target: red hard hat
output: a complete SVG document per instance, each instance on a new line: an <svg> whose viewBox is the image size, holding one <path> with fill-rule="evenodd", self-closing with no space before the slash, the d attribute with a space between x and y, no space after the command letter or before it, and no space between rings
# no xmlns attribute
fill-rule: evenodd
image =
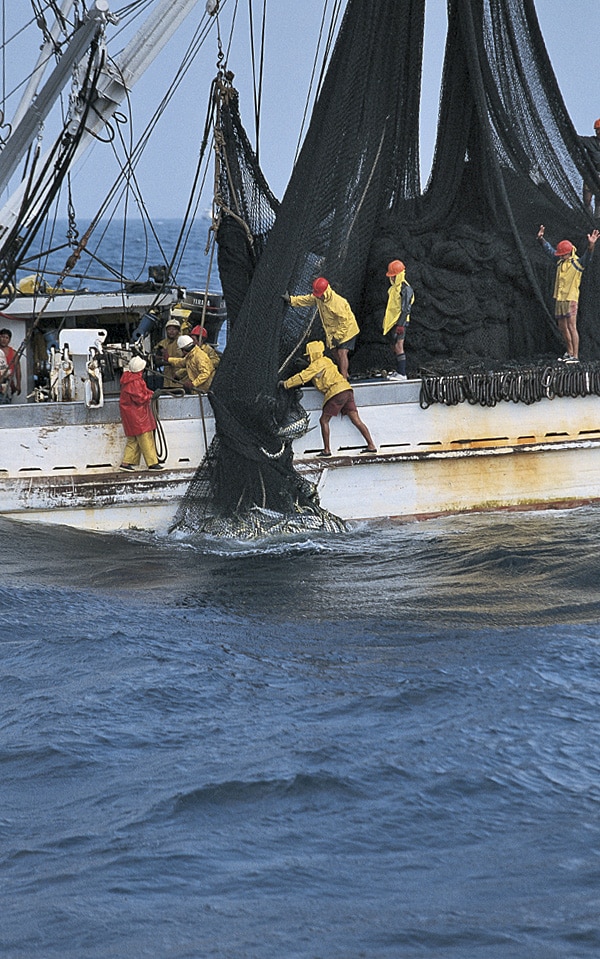
<svg viewBox="0 0 600 959"><path fill-rule="evenodd" d="M557 245L555 252L555 256L563 256L567 255L572 252L574 248L572 243L567 240L561 240Z"/></svg>
<svg viewBox="0 0 600 959"><path fill-rule="evenodd" d="M322 296L329 286L329 283L327 279L323 277L319 277L314 280L312 287L312 291L314 296L318 297Z"/></svg>
<svg viewBox="0 0 600 959"><path fill-rule="evenodd" d="M595 130L600 129L600 118L594 122L594 128Z"/></svg>
<svg viewBox="0 0 600 959"><path fill-rule="evenodd" d="M197 336L201 336L203 340L207 338L207 331L203 326L197 325L190 331L192 335Z"/></svg>
<svg viewBox="0 0 600 959"><path fill-rule="evenodd" d="M388 264L388 268L386 276L390 277L398 275L405 271L405 264L400 260L393 260Z"/></svg>

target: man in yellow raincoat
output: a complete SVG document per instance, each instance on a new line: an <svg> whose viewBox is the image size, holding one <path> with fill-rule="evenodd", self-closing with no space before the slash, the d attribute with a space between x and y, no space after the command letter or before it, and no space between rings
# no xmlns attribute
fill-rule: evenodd
<svg viewBox="0 0 600 959"><path fill-rule="evenodd" d="M404 263L400 260L394 260L389 263L386 275L390 281L387 305L383 320L383 334L390 337L393 351L396 371L389 375L389 379L406 379L406 359L404 348L406 329L410 321L410 312L414 298L414 291L406 279Z"/></svg>
<svg viewBox="0 0 600 959"><path fill-rule="evenodd" d="M168 359L169 365L178 369L184 369L187 377L180 383L188 390L195 390L201 393L207 393L214 377L215 368L206 353L196 344L191 336L185 335L179 337L177 341L179 349L183 352L182 358L172 357Z"/></svg>
<svg viewBox="0 0 600 959"><path fill-rule="evenodd" d="M589 264L597 241L600 236L600 232L595 230L587 236L589 246L582 257L578 259L575 246L568 240L561 240L555 249L545 238L545 226L540 225L537 237L547 255L557 262L554 289L555 318L567 347L567 352L560 359L566 362L578 362L579 344L579 335L577 329L577 317L580 287L583 272Z"/></svg>
<svg viewBox="0 0 600 959"><path fill-rule="evenodd" d="M220 355L207 341L208 334L206 329L200 325L197 325L191 329L190 334L196 345L200 347L204 353L208 356L215 370L219 364L221 359Z"/></svg>
<svg viewBox="0 0 600 959"><path fill-rule="evenodd" d="M316 306L322 323L328 348L332 351L339 370L343 377L348 378L349 352L354 349L357 337L360 331L356 319L348 301L334 291L325 277L319 277L312 283L312 294L293 296L285 295L283 300L298 308Z"/></svg>
<svg viewBox="0 0 600 959"><path fill-rule="evenodd" d="M377 449L368 429L360 417L354 399L354 392L349 382L345 379L331 360L323 355L325 348L322 341L312 341L307 344L306 349L309 365L299 373L278 384L286 389L290 389L312 382L316 388L324 394L324 402L320 419L320 424L324 448L317 455L321 457L328 457L332 455L330 445L330 428L329 423L332 417L339 414L347 416L366 441L367 447L360 452L376 453Z"/></svg>
<svg viewBox="0 0 600 959"><path fill-rule="evenodd" d="M170 317L166 323L165 332L165 337L156 345L156 359L162 364L164 369L163 380L163 389L176 389L182 386L181 380L185 378L185 370L176 370L169 362L170 358L182 358L182 353L177 344L177 340L181 333L181 324L178 319Z"/></svg>

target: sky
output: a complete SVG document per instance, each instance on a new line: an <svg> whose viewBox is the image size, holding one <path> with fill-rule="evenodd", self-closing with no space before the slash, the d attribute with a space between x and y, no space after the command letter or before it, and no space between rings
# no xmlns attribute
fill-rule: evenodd
<svg viewBox="0 0 600 959"><path fill-rule="evenodd" d="M267 7L266 57L259 150L262 169L274 193L281 198L291 173L322 14L323 0L269 0ZM211 81L215 73L217 46L214 32L205 44L180 89L176 102L160 121L151 148L147 150L137 172L152 219L181 216L187 199L190 179L195 171ZM600 86L597 79L598 39L600 35L600 0L536 0L539 23L567 106L578 132L591 135L594 120L600 116ZM446 0L427 0L421 124L421 151L422 181L426 182L434 149L441 67L446 31ZM143 130L172 79L188 39L205 8L202 0L131 93L134 137ZM116 165L106 144L96 143L81 160L73 174L73 188L79 217L93 217L115 175ZM248 0L238 0L237 23L228 63L234 72L245 126L254 143L254 111L248 35ZM11 45L2 69L5 96L12 88L12 77L37 50L37 33L28 33ZM10 37L19 23L30 16L30 0L8 0L6 35ZM235 0L226 0L222 15L222 36L227 37ZM5 103L6 119L10 117L15 97ZM252 0L256 17L260 18L261 0ZM207 188L201 209L209 207L211 196ZM112 11L121 5L109 0ZM120 37L114 52L123 44Z"/></svg>

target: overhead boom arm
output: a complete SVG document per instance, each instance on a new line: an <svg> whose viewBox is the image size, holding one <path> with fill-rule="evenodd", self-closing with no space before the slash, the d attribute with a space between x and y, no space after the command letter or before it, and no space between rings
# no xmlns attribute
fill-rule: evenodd
<svg viewBox="0 0 600 959"><path fill-rule="evenodd" d="M152 13L128 44L112 63L107 61L102 68L97 84L96 94L88 114L88 125L82 134L73 161L77 160L115 113L124 99L199 1L195 0L159 0ZM86 24L85 37L81 27L76 33L77 45L73 54L64 54L52 75L17 127L0 155L0 183L2 190L14 172L54 101L65 84L74 64L81 58L99 26L98 19L106 20L110 18L107 0L95 0L95 5ZM23 180L0 210L0 238L13 228L21 209L26 184ZM45 156L37 163L40 169L44 168ZM28 215L30 219L35 214L35 207ZM8 152L14 138L16 144Z"/></svg>

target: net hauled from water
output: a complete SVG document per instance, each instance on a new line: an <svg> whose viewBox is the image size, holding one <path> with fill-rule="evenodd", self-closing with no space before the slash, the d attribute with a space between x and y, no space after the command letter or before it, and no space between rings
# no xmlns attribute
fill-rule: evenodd
<svg viewBox="0 0 600 959"><path fill-rule="evenodd" d="M389 285L385 275L388 261L402 258L416 295L406 347L410 373L534 362L561 349L551 309L553 269L534 238L542 222L552 242L569 238L582 254L594 224L580 197L583 179L600 195L599 176L569 118L540 32L533 0L450 0L436 145L431 176L424 192L420 188L419 120L425 15L425 0L350 0L302 149L280 207L269 204L275 221L260 229L256 248L241 234L239 222L224 213L218 237L220 274L227 304L233 306L228 344L211 389L217 437L179 509L175 525L187 529L230 527L257 513L334 529L343 525L320 509L316 489L294 470L290 439L306 422L296 396L281 395L276 382L295 371L307 339L323 338L318 315L284 306L282 293L308 293L312 279L321 274L351 303L361 330L349 373L357 378L385 365L390 353L380 330ZM597 258L586 272L579 315L582 354L589 360L600 358L600 272ZM249 145L237 131L235 135L240 177L238 208L264 202L268 189ZM240 249L250 265L239 271ZM231 234L235 234L234 255L227 250Z"/></svg>

